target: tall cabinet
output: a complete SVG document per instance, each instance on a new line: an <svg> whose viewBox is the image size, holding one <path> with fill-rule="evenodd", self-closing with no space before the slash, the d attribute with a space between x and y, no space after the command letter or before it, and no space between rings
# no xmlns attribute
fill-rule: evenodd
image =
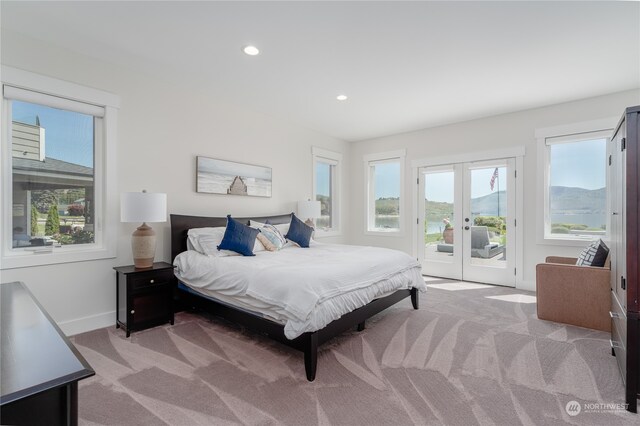
<svg viewBox="0 0 640 426"><path fill-rule="evenodd" d="M611 339L612 353L616 358L625 386L625 399L629 411L637 412L637 400L640 389L640 328L639 289L640 267L639 251L640 239L640 197L639 193L640 181L640 106L627 108L621 118L608 145L609 210L610 218L611 282L611 308L612 332Z"/></svg>

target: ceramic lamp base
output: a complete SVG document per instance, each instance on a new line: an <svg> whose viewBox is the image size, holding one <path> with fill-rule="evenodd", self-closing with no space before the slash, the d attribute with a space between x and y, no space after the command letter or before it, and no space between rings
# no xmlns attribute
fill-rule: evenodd
<svg viewBox="0 0 640 426"><path fill-rule="evenodd" d="M144 223L133 232L131 241L134 264L135 268L149 268L153 266L153 261L155 256L156 240L156 235L154 230L145 223Z"/></svg>

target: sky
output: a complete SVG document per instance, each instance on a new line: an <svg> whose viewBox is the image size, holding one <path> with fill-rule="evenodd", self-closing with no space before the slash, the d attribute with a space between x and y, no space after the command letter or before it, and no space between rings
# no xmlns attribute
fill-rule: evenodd
<svg viewBox="0 0 640 426"><path fill-rule="evenodd" d="M46 157L52 158L92 168L94 163L93 136L94 129L93 122L93 116L85 114L52 108L20 101L12 101L12 120L28 124L35 125L37 115L39 118L41 127L45 129L45 153Z"/></svg>
<svg viewBox="0 0 640 426"><path fill-rule="evenodd" d="M330 196L330 175L331 167L328 163L318 162L316 166L316 175L317 173L316 182L316 195Z"/></svg>
<svg viewBox="0 0 640 426"><path fill-rule="evenodd" d="M453 171L430 173L426 175L425 186L425 198L430 201L444 202L453 203L454 195L454 175ZM506 190L506 167L498 167L498 178L494 184L493 191L491 188L490 182L496 167L488 167L490 168L473 169L471 176L471 198L476 198L488 195L494 192Z"/></svg>
<svg viewBox="0 0 640 426"><path fill-rule="evenodd" d="M375 199L386 198L398 198L400 195L400 162L394 162L392 163L380 163L375 165L375 180L374 184L375 194Z"/></svg>
<svg viewBox="0 0 640 426"><path fill-rule="evenodd" d="M588 189L598 189L606 186L606 139L598 139L596 140L573 143L557 144L551 146L550 160L551 165L550 174L550 182L551 186L557 186L578 187Z"/></svg>

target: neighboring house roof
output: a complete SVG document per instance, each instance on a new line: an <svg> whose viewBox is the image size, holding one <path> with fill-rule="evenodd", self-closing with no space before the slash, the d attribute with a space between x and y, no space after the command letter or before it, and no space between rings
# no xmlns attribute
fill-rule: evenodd
<svg viewBox="0 0 640 426"><path fill-rule="evenodd" d="M69 175L87 177L93 177L94 173L93 168L88 167L48 157L43 161L14 157L12 160L13 164L13 169L24 171L54 173L64 175Z"/></svg>

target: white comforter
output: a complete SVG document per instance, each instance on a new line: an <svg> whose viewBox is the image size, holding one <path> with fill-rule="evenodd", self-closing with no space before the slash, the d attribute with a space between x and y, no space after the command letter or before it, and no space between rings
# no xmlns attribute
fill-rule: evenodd
<svg viewBox="0 0 640 426"><path fill-rule="evenodd" d="M233 297L247 296L273 307L274 316L285 318L285 336L292 339L307 331L315 331L322 328L332 321L384 294L397 290L415 287L423 292L427 290L421 275L419 262L402 252L383 248L312 243L311 248L287 247L277 252L259 252L253 257L234 256L226 257L209 257L194 251L183 252L175 258L176 276L187 285L206 294L214 292Z"/></svg>

